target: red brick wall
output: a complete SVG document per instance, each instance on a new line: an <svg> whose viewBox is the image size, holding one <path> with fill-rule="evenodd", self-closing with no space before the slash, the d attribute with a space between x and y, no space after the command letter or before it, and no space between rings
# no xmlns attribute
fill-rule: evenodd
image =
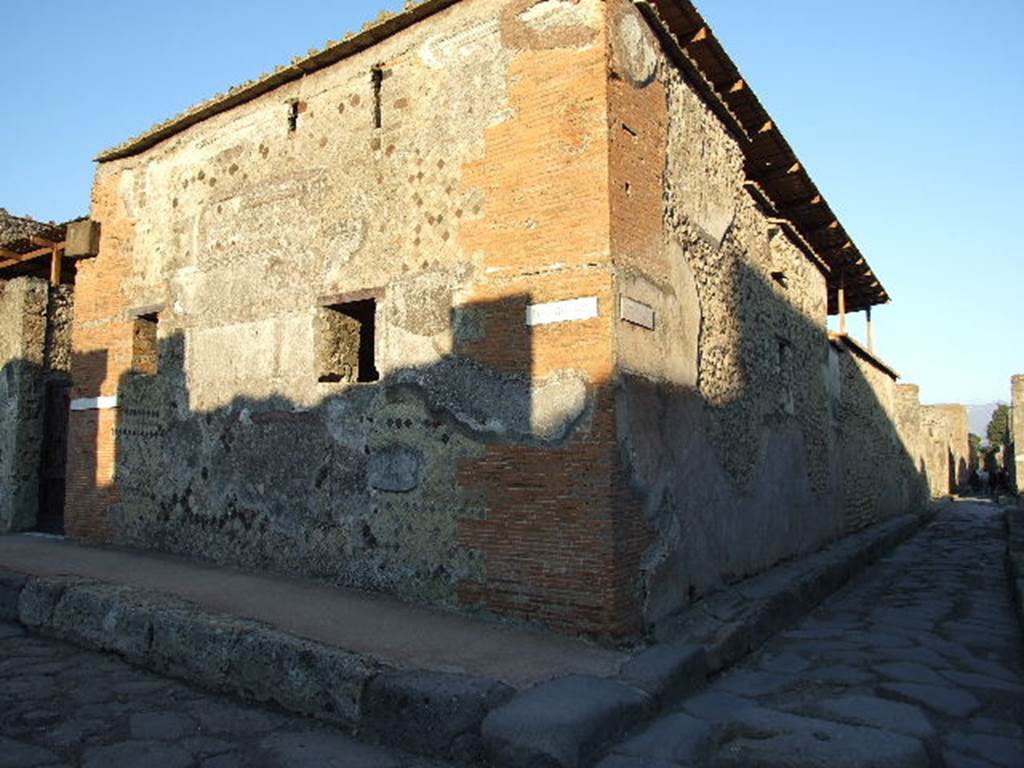
<svg viewBox="0 0 1024 768"><path fill-rule="evenodd" d="M100 253L96 258L79 262L76 283L76 308L72 336L72 400L116 396L121 376L131 367L133 323L128 316L122 285L131 268L130 248L133 223L121 205L118 193L120 174L101 171L94 186L92 216L102 223ZM73 538L101 542L109 540L108 511L118 498L115 482L117 409L73 411L70 416L65 523L67 534Z"/></svg>

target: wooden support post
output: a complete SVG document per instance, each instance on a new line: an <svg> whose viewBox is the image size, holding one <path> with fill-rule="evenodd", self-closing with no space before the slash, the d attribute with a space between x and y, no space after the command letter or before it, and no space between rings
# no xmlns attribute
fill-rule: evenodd
<svg viewBox="0 0 1024 768"><path fill-rule="evenodd" d="M51 252L50 282L52 286L59 286L62 278L62 252L57 245L54 245Z"/></svg>
<svg viewBox="0 0 1024 768"><path fill-rule="evenodd" d="M873 353L874 351L874 339L872 315L872 308L869 306L866 311L866 324L867 346L869 351Z"/></svg>
<svg viewBox="0 0 1024 768"><path fill-rule="evenodd" d="M840 286L838 290L838 303L839 313L840 333L846 336L847 332L846 307L845 282L845 278L841 278Z"/></svg>

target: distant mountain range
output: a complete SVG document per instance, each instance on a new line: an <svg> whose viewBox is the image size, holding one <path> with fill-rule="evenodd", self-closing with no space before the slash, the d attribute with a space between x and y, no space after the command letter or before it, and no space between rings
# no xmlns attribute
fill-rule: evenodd
<svg viewBox="0 0 1024 768"><path fill-rule="evenodd" d="M968 412L970 432L984 438L993 413L999 405L1004 404L998 402L986 403L988 404L972 405L966 406Z"/></svg>

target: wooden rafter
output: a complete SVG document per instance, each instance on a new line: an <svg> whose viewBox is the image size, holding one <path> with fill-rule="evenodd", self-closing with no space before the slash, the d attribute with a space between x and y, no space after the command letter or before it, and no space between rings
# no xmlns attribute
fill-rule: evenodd
<svg viewBox="0 0 1024 768"><path fill-rule="evenodd" d="M0 270L15 266L45 256L52 256L55 250L62 253L64 249L65 243L61 242L59 243L52 243L47 246L41 246L31 251L24 253L19 253L11 251L7 249L0 249L0 256L4 260L0 260Z"/></svg>

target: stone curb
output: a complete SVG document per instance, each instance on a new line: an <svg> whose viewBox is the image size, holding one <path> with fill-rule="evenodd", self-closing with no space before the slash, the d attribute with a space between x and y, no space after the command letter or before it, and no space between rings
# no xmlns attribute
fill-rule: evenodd
<svg viewBox="0 0 1024 768"><path fill-rule="evenodd" d="M468 764L478 764L482 757L481 724L489 712L511 698L514 689L495 680L454 674L403 670L359 654L294 636L257 622L204 612L184 601L165 594L69 576L37 578L0 569L0 620L19 622L31 631L98 651L115 653L136 665L192 683L214 692L234 695L247 701L273 703L289 711L327 721L372 740L422 755Z"/></svg>
<svg viewBox="0 0 1024 768"><path fill-rule="evenodd" d="M1005 565L1011 593L1014 599L1018 616L1024 628L1024 507L1006 508L1004 520L1007 537L1007 545Z"/></svg>
<svg viewBox="0 0 1024 768"><path fill-rule="evenodd" d="M861 570L907 539L934 516L934 508L925 514L903 516L853 535L817 553L777 567L715 595L672 624L669 630L657 635L658 643L624 663L617 678L606 679L578 676L557 679L534 686L491 712L483 721L483 738L486 756L498 768L578 768L591 764L612 743L638 729L668 702L703 687L709 674L723 670L765 643L770 637L799 620Z"/></svg>
<svg viewBox="0 0 1024 768"><path fill-rule="evenodd" d="M679 637L703 645L706 651L708 674L714 674L732 665L761 646L771 637L790 626L835 592L861 570L904 541L933 518L936 511L934 507L924 514L902 516L849 536L816 553L775 567L765 573L743 581L709 597L687 612L658 628L656 635L658 640L669 641Z"/></svg>

